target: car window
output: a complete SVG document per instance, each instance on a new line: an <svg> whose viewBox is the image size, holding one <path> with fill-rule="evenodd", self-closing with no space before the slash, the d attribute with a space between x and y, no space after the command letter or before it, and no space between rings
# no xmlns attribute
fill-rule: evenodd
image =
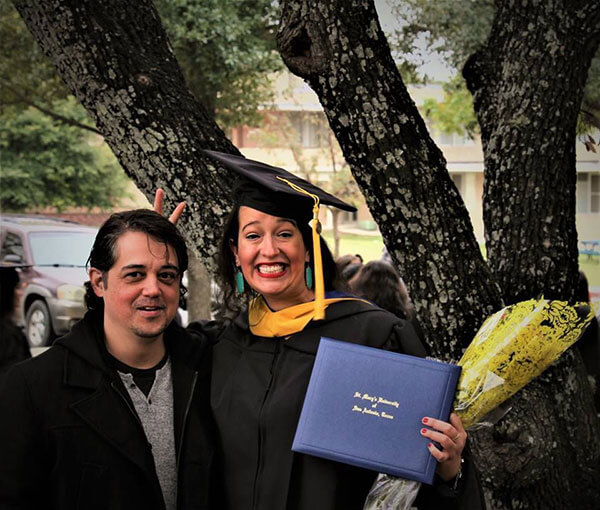
<svg viewBox="0 0 600 510"><path fill-rule="evenodd" d="M48 265L51 266L75 266L84 267L91 250L95 237L95 233L91 232L38 232L29 234L29 242L34 264L40 266Z"/></svg>
<svg viewBox="0 0 600 510"><path fill-rule="evenodd" d="M20 260L14 260L11 262L24 262L25 258L23 243L21 237L16 234L11 232L7 232L6 237L2 245L0 253L0 259L5 260L7 256L11 255L14 256L18 256Z"/></svg>

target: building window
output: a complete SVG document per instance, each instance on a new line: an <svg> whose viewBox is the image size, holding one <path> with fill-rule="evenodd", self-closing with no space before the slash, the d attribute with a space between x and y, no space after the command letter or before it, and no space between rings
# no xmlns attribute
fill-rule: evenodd
<svg viewBox="0 0 600 510"><path fill-rule="evenodd" d="M296 140L303 148L315 148L327 146L328 128L325 121L324 115L317 113L293 112L290 117L293 128L296 134Z"/></svg>
<svg viewBox="0 0 600 510"><path fill-rule="evenodd" d="M578 173L577 178L577 190L576 188L577 213L600 213L600 174L596 173Z"/></svg>
<svg viewBox="0 0 600 510"><path fill-rule="evenodd" d="M440 145L464 146L473 145L475 144L475 140L471 139L467 134L450 133L438 132L434 129L433 131L434 135L433 137L435 142Z"/></svg>

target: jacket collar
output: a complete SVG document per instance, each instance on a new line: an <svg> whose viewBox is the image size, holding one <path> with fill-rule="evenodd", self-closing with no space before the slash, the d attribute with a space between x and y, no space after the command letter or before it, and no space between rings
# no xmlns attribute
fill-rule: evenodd
<svg viewBox="0 0 600 510"><path fill-rule="evenodd" d="M115 370L110 367L104 341L103 318L92 312L87 312L83 319L74 325L70 333L56 341L55 345L65 349L64 384L68 386L86 388L95 391L87 396L71 404L71 409L83 419L87 424L141 468L151 477L155 476L151 457L148 452L144 433L128 394ZM172 322L165 332L165 343L171 359L172 371L176 446L178 447L182 436L186 409L191 398L195 381L199 376L195 373L201 370L201 378L208 380L210 364L206 343L196 336L192 337L183 329ZM137 433L131 432L140 426Z"/></svg>
<svg viewBox="0 0 600 510"><path fill-rule="evenodd" d="M88 311L83 318L74 325L71 332L56 341L55 345L65 348L68 352L65 364L65 384L83 387L96 388L104 373L112 373L105 345L102 317L94 312ZM175 373L179 375L186 381L190 381L197 366L202 353L202 342L196 335L193 339L185 330L172 322L165 331L165 344L171 360L174 372L173 379L178 379Z"/></svg>
<svg viewBox="0 0 600 510"><path fill-rule="evenodd" d="M106 357L103 353L104 338L102 318L92 312L87 312L83 319L77 322L69 333L56 341L55 345L66 349L64 372L64 381L66 385L93 389L98 388L102 379L108 374L109 370Z"/></svg>

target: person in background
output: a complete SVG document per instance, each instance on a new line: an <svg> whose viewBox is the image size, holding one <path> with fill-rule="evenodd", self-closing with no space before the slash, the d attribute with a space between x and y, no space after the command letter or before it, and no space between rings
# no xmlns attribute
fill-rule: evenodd
<svg viewBox="0 0 600 510"><path fill-rule="evenodd" d="M138 210L113 214L98 231L90 256L86 300L88 311L66 336L59 339L45 353L11 368L0 387L0 508L67 510L83 509L146 510L209 509L213 446L212 423L208 398L210 377L210 345L200 337L193 337L174 323L182 288L180 280L189 262L185 242L173 224L154 211Z"/></svg>
<svg viewBox="0 0 600 510"><path fill-rule="evenodd" d="M362 257L358 254L349 254L339 257L336 261L337 271L347 283L351 278L355 276L355 275L361 267L363 263Z"/></svg>
<svg viewBox="0 0 600 510"><path fill-rule="evenodd" d="M371 261L363 265L355 276L349 281L352 293L369 301L401 318L412 320L414 317L414 311L406 288L402 280L393 266L386 262L379 260Z"/></svg>
<svg viewBox="0 0 600 510"><path fill-rule="evenodd" d="M291 451L292 442L321 336L419 356L425 355L425 350L410 324L363 300L340 293L335 262L326 244L319 235L318 203L352 211L351 206L286 171L238 156L205 150L208 156L239 176L233 192L234 208L225 226L218 258L219 274L227 305L238 314L225 328L213 350L211 403L218 429L220 458L218 475L224 484L222 509L283 510L306 510L361 509L376 476L375 472ZM423 486L416 501L418 508L436 509L467 508L485 508L475 470L467 459L461 478L462 454L467 435L458 417L453 414L448 423L423 416L423 425L416 424L415 433L431 439L429 453L439 461L435 486ZM155 210L162 212L162 203L155 203ZM240 310L240 297L246 300Z"/></svg>
<svg viewBox="0 0 600 510"><path fill-rule="evenodd" d="M590 382L591 382L595 406L597 413L600 413L600 330L598 320L594 315L592 320L576 344L582 356ZM580 270L575 297L576 301L590 302L588 281L584 273Z"/></svg>
<svg viewBox="0 0 600 510"><path fill-rule="evenodd" d="M21 328L16 324L14 320L16 309L19 305L21 291L18 271L15 266L2 264L0 267L0 377L14 364L32 357L31 356L27 340Z"/></svg>

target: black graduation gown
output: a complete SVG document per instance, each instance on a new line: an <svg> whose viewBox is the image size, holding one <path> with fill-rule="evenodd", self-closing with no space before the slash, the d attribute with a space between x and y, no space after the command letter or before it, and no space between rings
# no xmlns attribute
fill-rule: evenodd
<svg viewBox="0 0 600 510"><path fill-rule="evenodd" d="M319 342L322 336L418 356L426 355L424 349L411 324L381 309L360 301L344 301L329 305L325 320L310 323L301 331L286 338L265 338L253 336L249 331L246 313L241 314L223 333L214 349L211 391L211 403L219 431L225 501L223 508L245 510L361 509L376 476L374 472L311 456L292 452L291 447Z"/></svg>

